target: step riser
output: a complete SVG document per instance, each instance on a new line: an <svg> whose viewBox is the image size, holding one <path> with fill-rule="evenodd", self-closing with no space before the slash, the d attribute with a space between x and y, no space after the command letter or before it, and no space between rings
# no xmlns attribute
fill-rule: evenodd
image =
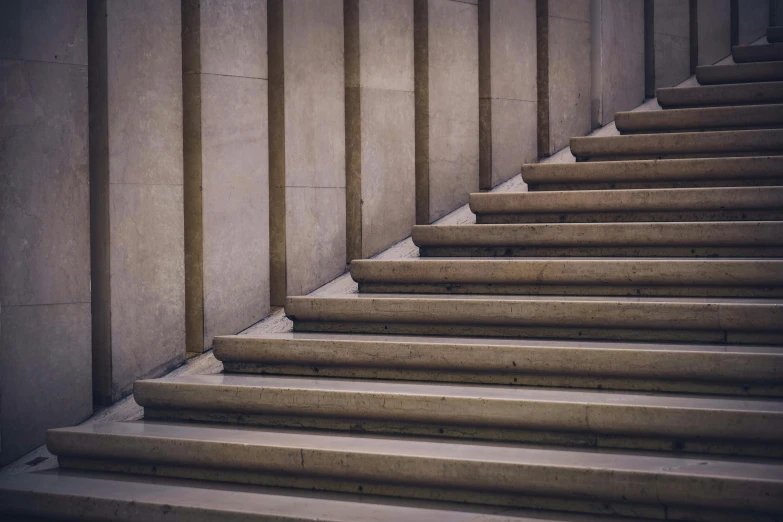
<svg viewBox="0 0 783 522"><path fill-rule="evenodd" d="M760 211L743 211L730 211L660 212L589 212L581 213L565 212L551 213L477 214L476 219L477 224L523 224L546 223L575 223L648 222L709 221L746 221L783 220L783 211L764 210Z"/></svg>
<svg viewBox="0 0 783 522"><path fill-rule="evenodd" d="M761 105L740 107L702 108L641 112L618 112L615 117L615 123L618 130L621 134L639 134L685 132L739 130L774 129L783 127L783 104Z"/></svg>
<svg viewBox="0 0 783 522"><path fill-rule="evenodd" d="M783 155L783 145L774 148L752 145L745 149L739 148L717 149L713 150L708 149L687 150L680 152L672 151L667 148L648 150L629 149L620 153L605 153L600 151L580 153L576 157L576 162L603 161L627 161L673 159L702 159L732 157L771 156ZM657 137L679 134L677 133L666 133ZM628 137L646 137L650 135L625 136Z"/></svg>
<svg viewBox="0 0 783 522"><path fill-rule="evenodd" d="M767 61L779 61L783 60L783 43L776 45L751 45L735 46L732 50L732 57L736 63L743 63Z"/></svg>
<svg viewBox="0 0 783 522"><path fill-rule="evenodd" d="M676 87L670 88L662 88L657 90L657 100L660 106L664 109L715 107L726 107L744 105L755 105L783 103L783 83L773 83L741 84L693 87L681 88Z"/></svg>
<svg viewBox="0 0 783 522"><path fill-rule="evenodd" d="M615 247L593 246L588 245L583 247L479 247L454 247L446 246L438 247L420 246L419 251L421 257L541 257L545 256L562 257L677 257L688 258L711 257L737 257L770 258L783 257L783 248L777 247L750 247L746 248L736 247Z"/></svg>
<svg viewBox="0 0 783 522"><path fill-rule="evenodd" d="M749 179L701 180L665 181L656 182L652 181L632 181L628 182L614 181L552 183L527 182L529 192L551 191L611 190L618 189L658 189L681 188L713 188L738 187L783 186L783 178L776 178Z"/></svg>
<svg viewBox="0 0 783 522"><path fill-rule="evenodd" d="M671 286L612 286L605 284L599 284L594 286L570 284L558 285L531 284L475 283L440 283L425 282L421 283L359 283L359 293L409 293L432 294L475 294L498 295L544 295L559 296L574 295L648 297L783 297L783 286L754 288L750 287L690 286L678 284Z"/></svg>
<svg viewBox="0 0 783 522"><path fill-rule="evenodd" d="M433 408L438 413L414 422L406 422L393 419L375 419L370 417L371 412L346 412L344 417L328 417L328 408L321 417L309 416L282 415L274 413L247 413L178 409L157 409L145 408L145 418L166 421L204 422L277 428L306 429L353 432L368 434L421 436L518 443L542 444L581 448L631 449L654 451L674 451L690 453L778 458L783 457L783 446L772 441L765 443L729 439L721 440L712 433L709 441L696 437L671 433L653 436L652 432L638 435L609 434L580 431L547 430L544 423L534 430L527 430L491 422L484 422L485 426L455 424L444 417L442 410ZM682 425L697 422L692 414L684 414L681 419ZM374 405L376 412L383 411L384 403L368 401L367 405ZM527 418L532 412L519 412ZM704 419L705 423L716 422ZM743 421L738 415L736 420Z"/></svg>
<svg viewBox="0 0 783 522"><path fill-rule="evenodd" d="M621 135L671 134L671 133L694 132L731 131L738 130L770 130L783 128L783 122L777 120L769 122L754 124L737 124L739 125L717 123L713 124L679 125L640 125L621 129L618 125L618 130Z"/></svg>
<svg viewBox="0 0 783 522"><path fill-rule="evenodd" d="M768 42L772 43L776 43L783 42L783 26L770 26L767 31L767 38Z"/></svg>
<svg viewBox="0 0 783 522"><path fill-rule="evenodd" d="M768 82L783 81L783 62L758 62L756 63L751 63L732 65L717 65L699 66L696 70L696 79L700 85L707 85L741 83Z"/></svg>

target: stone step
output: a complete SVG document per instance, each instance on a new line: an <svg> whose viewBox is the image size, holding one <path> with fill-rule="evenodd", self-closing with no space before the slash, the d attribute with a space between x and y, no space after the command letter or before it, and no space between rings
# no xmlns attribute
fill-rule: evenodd
<svg viewBox="0 0 783 522"><path fill-rule="evenodd" d="M228 481L308 489L355 492L524 507L552 508L614 514L692 519L699 513L703 519L760 520L783 512L783 463L772 459L768 461L676 456L644 451L556 449L544 446L448 441L405 437L354 435L250 427L134 421L49 430L48 448L59 457L61 467L176 476L200 479L208 477Z"/></svg>
<svg viewBox="0 0 783 522"><path fill-rule="evenodd" d="M467 293L533 295L591 295L670 296L783 297L783 259L694 259L626 258L612 259L590 258L535 258L513 259L485 258L424 258L420 259L378 260L354 260L350 267L351 276L357 282L361 293Z"/></svg>
<svg viewBox="0 0 783 522"><path fill-rule="evenodd" d="M452 335L643 341L664 342L693 342L783 345L783 300L750 298L684 298L560 296L381 294L348 294L334 297L288 297L285 308L286 314L294 323L294 331L311 332L380 333L424 335Z"/></svg>
<svg viewBox="0 0 783 522"><path fill-rule="evenodd" d="M670 450L674 448L690 452L783 457L783 400L714 397L710 395L687 395L616 392L511 386L489 386L324 378L236 375L183 376L137 381L134 387L134 399L145 411L145 419L212 422L280 427L431 436L565 445Z"/></svg>
<svg viewBox="0 0 783 522"><path fill-rule="evenodd" d="M618 112L615 116L615 124L621 134L644 134L674 132L689 132L705 130L760 129L769 129L783 127L783 104L772 104L768 105L758 105L694 108L674 109L659 111L638 111Z"/></svg>
<svg viewBox="0 0 783 522"><path fill-rule="evenodd" d="M767 38L768 42L772 43L776 43L783 42L783 26L770 26L767 30Z"/></svg>
<svg viewBox="0 0 783 522"><path fill-rule="evenodd" d="M783 156L762 156L756 157L678 159L600 162L523 164L520 177L527 183L529 191L570 190L592 190L648 188L682 188L720 186L766 186L783 184Z"/></svg>
<svg viewBox="0 0 783 522"><path fill-rule="evenodd" d="M669 133L663 134L644 134L602 137L575 137L570 140L571 151L578 161L585 161L631 159L649 159L757 155L772 155L783 154L783 129L770 129L766 130L748 130L726 131Z"/></svg>
<svg viewBox="0 0 783 522"><path fill-rule="evenodd" d="M422 257L515 257L568 256L603 257L610 256L701 257L705 256L738 257L783 257L783 222L772 221L740 222L671 222L649 223L601 223L466 225L425 225L413 227L412 238Z"/></svg>
<svg viewBox="0 0 783 522"><path fill-rule="evenodd" d="M783 102L783 82L760 82L756 83L746 83L703 86L657 88L656 93L658 104L664 109L694 107L750 105L778 103Z"/></svg>
<svg viewBox="0 0 783 522"><path fill-rule="evenodd" d="M779 81L783 80L783 61L771 61L767 62L760 62L722 65L701 65L696 68L696 80L702 85Z"/></svg>
<svg viewBox="0 0 783 522"><path fill-rule="evenodd" d="M299 490L193 480L71 470L59 470L33 473L26 473L0 478L0 518L7 521L60 520L108 520L126 522L166 521L171 522L274 522L286 521L353 522L359 521L388 522L410 521L424 522L631 522L631 519L573 514L561 512L504 509L500 514L497 508L451 503L414 500L403 500L342 493L306 492Z"/></svg>
<svg viewBox="0 0 783 522"><path fill-rule="evenodd" d="M620 190L476 193L470 195L470 210L476 214L477 224L526 223L569 223L667 221L712 221L777 220L783 219L783 187L768 186L762 187L643 189Z"/></svg>
<svg viewBox="0 0 783 522"><path fill-rule="evenodd" d="M783 351L780 347L706 344L655 344L585 341L386 335L287 332L260 336L243 335L215 337L214 356L223 362L225 371L262 374L408 380L482 384L494 384L648 391L680 392L783 397Z"/></svg>
<svg viewBox="0 0 783 522"><path fill-rule="evenodd" d="M733 46L732 51L732 57L736 63L775 61L783 61L783 43L769 43L771 44L751 45L741 45Z"/></svg>

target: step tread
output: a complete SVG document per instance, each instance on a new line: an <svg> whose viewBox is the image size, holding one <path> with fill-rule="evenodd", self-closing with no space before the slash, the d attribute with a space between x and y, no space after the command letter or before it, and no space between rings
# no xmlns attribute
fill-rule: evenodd
<svg viewBox="0 0 783 522"><path fill-rule="evenodd" d="M375 394L423 397L481 399L486 400L543 402L676 409L696 409L702 411L727 411L753 413L783 414L783 400L763 399L731 398L691 394L685 395L570 389L428 383L383 380L320 378L223 374L168 377L138 382L147 387L147 393L179 386L187 386L192 390L201 389L201 393L209 394L216 393L209 388L264 388L347 394Z"/></svg>
<svg viewBox="0 0 783 522"><path fill-rule="evenodd" d="M489 303L505 301L519 302L596 303L658 305L659 304L683 305L768 306L783 306L783 298L752 298L742 297L738 298L718 297L643 297L621 296L577 296L505 295L491 296L471 294L439 294L435 295L407 293L378 293L376 294L346 294L327 296L295 296L287 298L287 303L314 302L328 303L368 301L429 301L433 302L450 301L480 301Z"/></svg>
<svg viewBox="0 0 783 522"><path fill-rule="evenodd" d="M623 111L615 114L615 121L617 128L620 132L652 131L722 128L736 128L760 126L781 126L783 122L783 104L767 104L765 105L752 105L717 107L684 108L659 111Z"/></svg>
<svg viewBox="0 0 783 522"><path fill-rule="evenodd" d="M732 47L733 60L737 63L756 62L765 61L778 61L783 60L783 43L765 43L767 44L749 45L738 45Z"/></svg>
<svg viewBox="0 0 783 522"><path fill-rule="evenodd" d="M783 99L783 82L756 82L752 83L741 83L677 87L671 87L657 88L656 93L657 100L663 109L670 110L669 108L687 107L702 108L707 106L748 105L770 103L780 103Z"/></svg>
<svg viewBox="0 0 783 522"><path fill-rule="evenodd" d="M754 82L778 81L783 79L783 61L766 61L764 62L754 62L733 64L717 65L701 65L696 68L696 79L701 84L747 83Z"/></svg>
<svg viewBox="0 0 783 522"><path fill-rule="evenodd" d="M58 470L23 474L0 478L0 512L10 510L30 516L84 516L88 514L101 518L142 522L164 514L166 520L189 522L205 522L218 519L226 521L307 520L331 522L351 522L369 520L377 522L397 522L403 520L426 522L446 521L465 522L503 522L512 520L520 522L631 522L631 519L600 516L473 506L442 502L394 499L336 493L322 493L290 489L172 478L144 477L85 471Z"/></svg>

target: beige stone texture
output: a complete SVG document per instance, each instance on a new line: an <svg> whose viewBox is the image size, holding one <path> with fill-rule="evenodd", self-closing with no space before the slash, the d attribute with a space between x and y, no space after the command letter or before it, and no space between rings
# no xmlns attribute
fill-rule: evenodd
<svg viewBox="0 0 783 522"><path fill-rule="evenodd" d="M480 134L480 189L490 189L518 174L520 165L537 159L536 101L537 97L536 70L536 6L534 1L500 0L487 0L479 5L479 46Z"/></svg>
<svg viewBox="0 0 783 522"><path fill-rule="evenodd" d="M229 2L197 1L183 2L184 117L185 193L187 348L191 353L209 349L214 335L235 333L258 321L269 312L269 252L268 101L266 37L267 0L233 0Z"/></svg>
<svg viewBox="0 0 783 522"><path fill-rule="evenodd" d="M644 2L621 0L597 0L593 5L595 16L590 20L593 32L591 43L593 47L592 79L592 115L594 127L600 127L612 121L616 112L632 109L643 103L645 75L644 63Z"/></svg>
<svg viewBox="0 0 783 522"><path fill-rule="evenodd" d="M427 100L417 108L417 188L417 223L428 223L434 221L467 202L469 194L479 189L479 117L478 64L478 8L473 4L451 0L427 0L426 5L426 24L421 53L417 58L416 68L422 68L422 85L417 85L417 103ZM422 60L422 54L426 55L426 67Z"/></svg>
<svg viewBox="0 0 783 522"><path fill-rule="evenodd" d="M272 304L281 304L285 296L306 293L326 283L343 272L346 260L346 199L344 28L343 4L341 0L304 0L284 1L269 1L270 55L270 149L271 209L270 216Z"/></svg>
<svg viewBox="0 0 783 522"><path fill-rule="evenodd" d="M89 204L87 54L87 10L85 1L9 1L0 6L0 466L17 458L43 443L46 429L78 423L92 413Z"/></svg>
<svg viewBox="0 0 783 522"><path fill-rule="evenodd" d="M348 259L372 256L408 236L415 221L415 152L413 2L409 0L353 0L346 3L346 108L347 170L346 177Z"/></svg>
<svg viewBox="0 0 783 522"><path fill-rule="evenodd" d="M655 88L674 86L690 76L690 12L689 3L679 0L654 0L654 42L655 64Z"/></svg>
<svg viewBox="0 0 783 522"><path fill-rule="evenodd" d="M539 155L550 155L567 146L571 137L585 135L591 130L591 33L589 0L580 0L575 2L550 2L548 22L548 80L545 88L548 93L548 115L546 119L549 129L547 139L549 144L539 142Z"/></svg>
<svg viewBox="0 0 783 522"><path fill-rule="evenodd" d="M705 65L713 64L729 55L731 51L731 31L730 8L731 0L713 0L705 1L697 1L698 65Z"/></svg>
<svg viewBox="0 0 783 522"><path fill-rule="evenodd" d="M760 38L766 34L766 30L769 25L769 0L739 0L738 5L739 45L748 44Z"/></svg>
<svg viewBox="0 0 783 522"><path fill-rule="evenodd" d="M130 392L133 381L142 376L160 375L183 360L185 353L185 285L184 260L182 62L181 47L181 5L173 0L146 0L130 3L92 4L90 16L95 38L90 42L91 64L91 117L96 118L91 128L91 179L93 194L93 311L94 375L98 402L112 402Z"/></svg>

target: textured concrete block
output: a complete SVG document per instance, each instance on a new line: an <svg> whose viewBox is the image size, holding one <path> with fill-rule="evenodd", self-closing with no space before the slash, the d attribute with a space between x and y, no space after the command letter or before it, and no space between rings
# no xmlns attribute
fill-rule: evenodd
<svg viewBox="0 0 783 522"><path fill-rule="evenodd" d="M566 2L549 0L548 14L538 13L539 34L548 34L547 39L539 38L539 56L543 58L539 62L539 131L538 142L539 156L547 156L567 146L571 137L584 135L591 130L591 34L589 0Z"/></svg>
<svg viewBox="0 0 783 522"><path fill-rule="evenodd" d="M0 5L0 53L2 58L68 64L87 65L87 0L5 0Z"/></svg>
<svg viewBox="0 0 783 522"><path fill-rule="evenodd" d="M3 306L0 315L0 397L2 451L0 455L0 464L6 464L44 443L46 429L77 424L92 414L91 348L90 339L90 303L46 304L24 306Z"/></svg>
<svg viewBox="0 0 783 522"><path fill-rule="evenodd" d="M537 155L535 119L535 106L537 98L536 69L536 6L533 0L485 0L479 4L479 55L480 123L480 189L489 189L518 174L522 162L535 160ZM508 114L499 114L492 109L510 108L516 116L529 116L531 106L533 119L522 119L513 124ZM504 132L499 136L496 131Z"/></svg>
<svg viewBox="0 0 783 522"><path fill-rule="evenodd" d="M267 78L267 0L183 0L183 39L186 43L183 48L183 71L255 78Z"/></svg>
<svg viewBox="0 0 783 522"><path fill-rule="evenodd" d="M187 349L194 353L210 348L215 335L238 333L269 313L269 181L266 28L267 0L235 0L224 2L190 0L183 3L184 116L185 198L185 249Z"/></svg>
<svg viewBox="0 0 783 522"><path fill-rule="evenodd" d="M269 27L270 187L270 235L272 304L283 304L285 296L310 292L343 272L346 260L345 175L345 110L344 17L342 0L271 0L268 5Z"/></svg>
<svg viewBox="0 0 783 522"><path fill-rule="evenodd" d="M135 2L98 2L90 4L89 21L91 26L90 55L90 176L91 182L94 379L97 400L111 402L130 392L133 381L139 377L158 375L182 361L185 353L185 313L182 104L181 4L174 0L146 0Z"/></svg>
<svg viewBox="0 0 783 522"><path fill-rule="evenodd" d="M655 88L674 86L690 76L690 4L681 0L654 0L654 22Z"/></svg>
<svg viewBox="0 0 783 522"><path fill-rule="evenodd" d="M468 201L469 194L478 190L479 130L478 83L478 9L476 5L449 0L430 0L422 3L417 14L416 93L417 223L428 223L436 220Z"/></svg>
<svg viewBox="0 0 783 522"><path fill-rule="evenodd" d="M591 20L593 35L591 43L594 47L593 51L592 80L592 109L594 126L602 126L613 120L615 112L633 109L644 101L644 6L642 1L612 0L598 0L593 3L595 16Z"/></svg>
<svg viewBox="0 0 783 522"><path fill-rule="evenodd" d="M415 222L414 87L413 0L349 0L345 6L346 42L346 149L347 247L349 260L373 255L408 236Z"/></svg>
<svg viewBox="0 0 783 522"><path fill-rule="evenodd" d="M738 10L739 44L749 44L765 35L769 22L770 9L769 6L769 0L740 0L738 3Z"/></svg>
<svg viewBox="0 0 783 522"><path fill-rule="evenodd" d="M731 0L697 1L698 61L698 65L713 64L729 55L731 51Z"/></svg>

